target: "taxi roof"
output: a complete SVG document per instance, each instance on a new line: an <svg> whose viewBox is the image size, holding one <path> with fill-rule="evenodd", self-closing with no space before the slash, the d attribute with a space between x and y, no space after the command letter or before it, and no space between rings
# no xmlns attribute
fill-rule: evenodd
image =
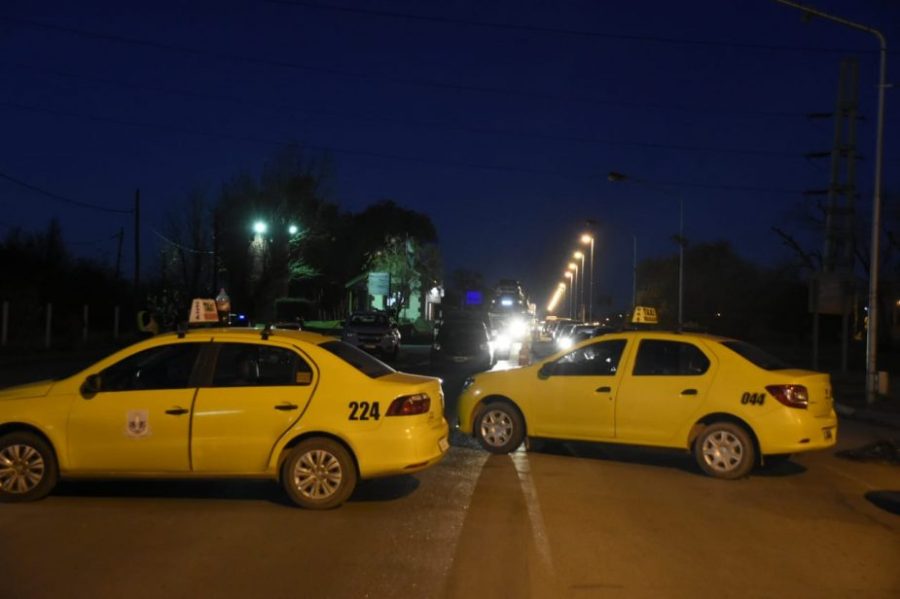
<svg viewBox="0 0 900 599"><path fill-rule="evenodd" d="M334 337L310 331L300 331L291 329L273 328L268 327L260 329L241 327L193 327L185 330L165 333L156 336L155 338L174 337L184 338L205 337L227 338L245 340L264 340L274 338L291 339L298 340L317 345L329 340L333 341Z"/></svg>

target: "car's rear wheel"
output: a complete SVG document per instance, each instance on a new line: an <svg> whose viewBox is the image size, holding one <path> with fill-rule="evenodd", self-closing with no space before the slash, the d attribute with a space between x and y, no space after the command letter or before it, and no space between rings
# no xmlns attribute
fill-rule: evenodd
<svg viewBox="0 0 900 599"><path fill-rule="evenodd" d="M731 422L715 422L705 427L697 439L694 446L694 455L698 464L703 471L713 477L727 479L736 479L746 476L754 466L755 460L755 450L752 438L744 428Z"/></svg>
<svg viewBox="0 0 900 599"><path fill-rule="evenodd" d="M49 494L55 486L58 479L58 468L54 452L48 443L40 437L30 432L13 432L0 437L0 502L21 502L38 500Z"/></svg>
<svg viewBox="0 0 900 599"><path fill-rule="evenodd" d="M520 446L525 436L524 422L520 413L510 404L503 402L495 402L484 407L479 414L475 426L477 437L483 448L490 452L500 454L509 453Z"/></svg>
<svg viewBox="0 0 900 599"><path fill-rule="evenodd" d="M339 506L349 498L356 486L357 474L354 462L349 452L339 442L326 438L311 438L300 443L291 450L282 467L282 483L288 496L299 506L310 509L329 509Z"/></svg>

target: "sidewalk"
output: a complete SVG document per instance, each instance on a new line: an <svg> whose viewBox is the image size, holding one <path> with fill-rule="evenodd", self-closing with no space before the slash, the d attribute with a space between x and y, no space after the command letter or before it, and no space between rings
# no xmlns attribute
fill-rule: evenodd
<svg viewBox="0 0 900 599"><path fill-rule="evenodd" d="M866 404L865 389L865 373L831 373L832 389L835 405L835 410L841 417L850 418L892 428L900 429L900 395L896 388L898 384L892 384L888 395L880 396L872 405Z"/></svg>

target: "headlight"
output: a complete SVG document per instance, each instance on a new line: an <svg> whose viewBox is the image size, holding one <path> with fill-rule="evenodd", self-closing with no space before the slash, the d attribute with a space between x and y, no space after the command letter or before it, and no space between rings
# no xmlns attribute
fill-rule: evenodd
<svg viewBox="0 0 900 599"><path fill-rule="evenodd" d="M527 332L527 323L522 319L516 318L510 320L506 327L508 335L515 339L523 337Z"/></svg>
<svg viewBox="0 0 900 599"><path fill-rule="evenodd" d="M496 337L495 342L495 348L502 350L508 350L511 344L511 340L507 334L501 334Z"/></svg>
<svg viewBox="0 0 900 599"><path fill-rule="evenodd" d="M467 377L463 383L462 390L463 392L475 382L475 378L473 377Z"/></svg>
<svg viewBox="0 0 900 599"><path fill-rule="evenodd" d="M440 343L438 342L434 342L432 346L432 348L436 351L440 351L441 347Z"/></svg>
<svg viewBox="0 0 900 599"><path fill-rule="evenodd" d="M557 344L560 349L567 349L573 346L573 340L569 337L565 337L558 340Z"/></svg>

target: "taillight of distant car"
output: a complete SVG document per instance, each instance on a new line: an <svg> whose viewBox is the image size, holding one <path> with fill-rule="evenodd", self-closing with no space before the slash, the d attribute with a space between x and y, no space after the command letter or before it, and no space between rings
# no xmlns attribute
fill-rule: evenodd
<svg viewBox="0 0 900 599"><path fill-rule="evenodd" d="M807 409L808 405L808 393L806 387L801 385L770 385L765 388L779 402L788 407L800 409Z"/></svg>
<svg viewBox="0 0 900 599"><path fill-rule="evenodd" d="M386 413L387 416L395 416L414 415L427 413L430 408L430 398L426 393L397 397L391 404Z"/></svg>

